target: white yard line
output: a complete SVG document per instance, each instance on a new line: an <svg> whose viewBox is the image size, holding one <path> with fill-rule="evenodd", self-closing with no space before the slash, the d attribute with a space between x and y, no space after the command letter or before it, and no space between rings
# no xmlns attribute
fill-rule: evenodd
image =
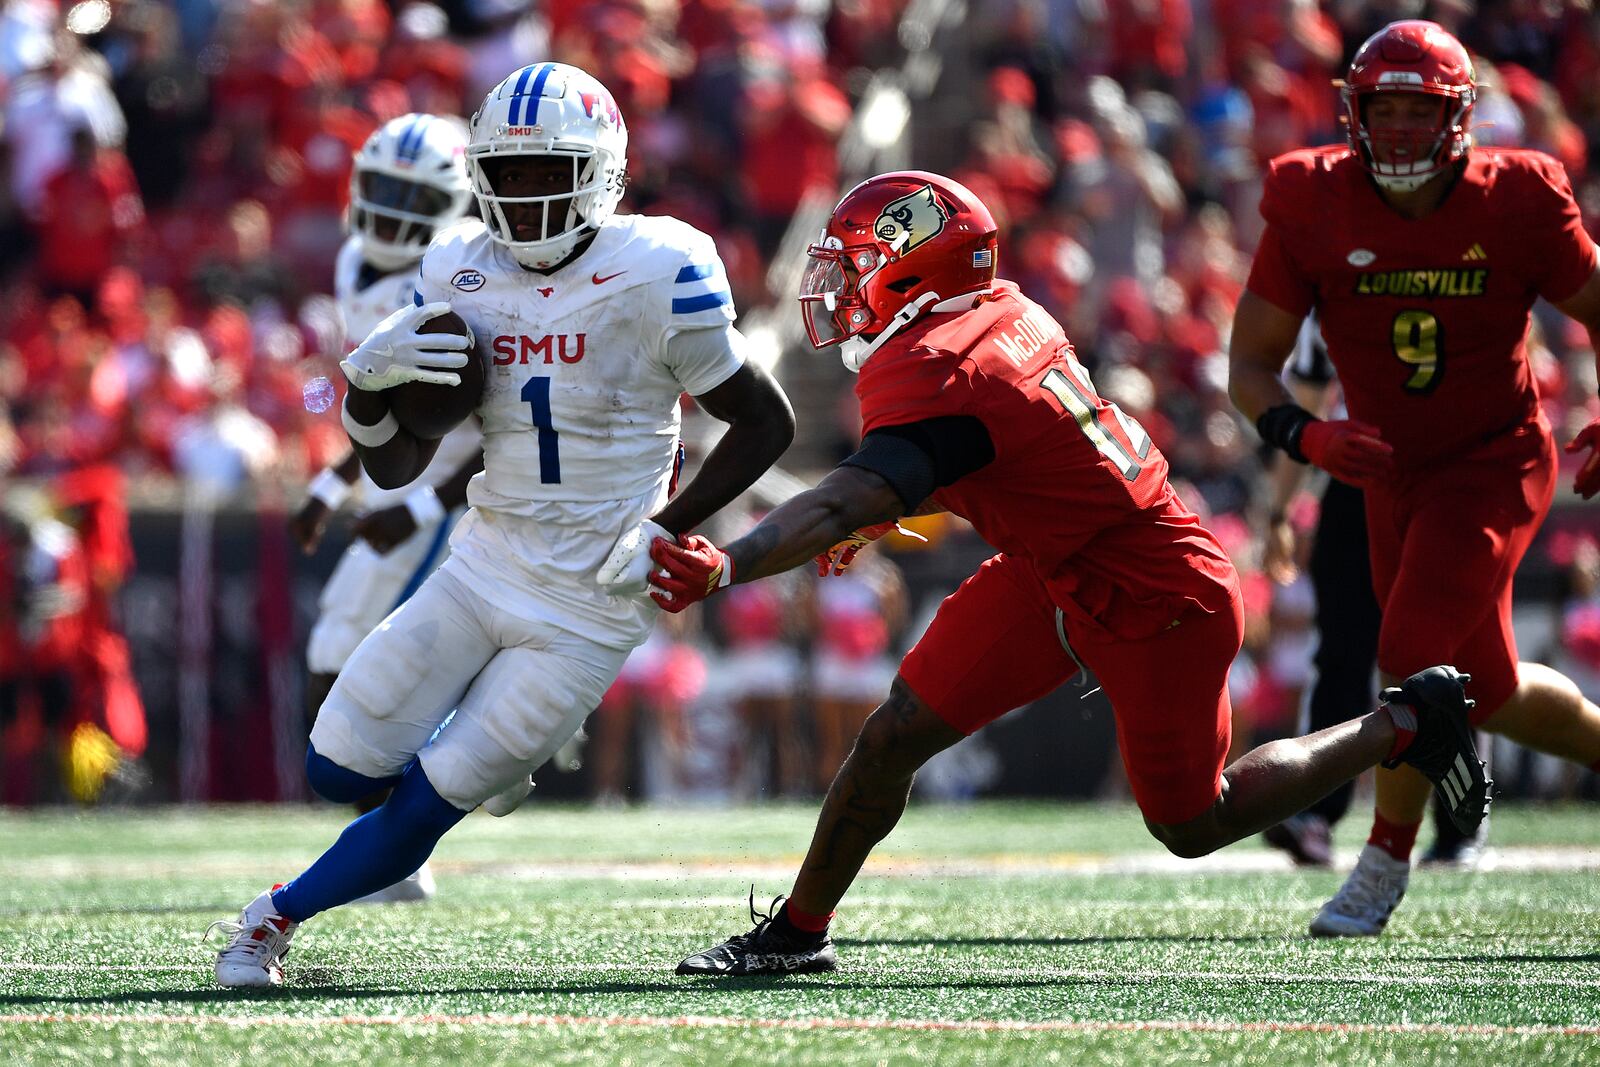
<svg viewBox="0 0 1600 1067"><path fill-rule="evenodd" d="M1129 985L1160 984L1176 981L1202 981L1241 985L1342 985L1398 987L1569 988L1600 988L1600 977L1565 975L1550 977L1500 976L1438 974L1404 975L1366 971L1331 973L1325 970L1289 971L1257 971L1173 968L1150 970L1057 967L1030 965L1013 968L962 968L961 978L1002 981L1019 978ZM606 963L584 964L551 964L483 961L470 964L434 964L421 961L404 963L405 973L454 973L491 971L498 975L535 978L603 973L629 973L664 976L671 961L663 960L658 968L637 964ZM193 973L209 977L210 960L187 964L139 964L95 965L57 962L38 963L0 958L0 971L93 975L107 973ZM941 980L924 965L886 966L876 960L862 972L870 978L928 979L931 986ZM357 967L345 973L344 980L357 987L364 980L382 982L383 973L371 967ZM342 991L337 985L325 987L329 999L338 999ZM707 987L688 980L681 985L686 992ZM1535 962L1523 959L1513 966L1523 969ZM1441 970L1456 967L1453 961L1436 964ZM1312 959L1308 965L1325 967L1328 961ZM451 989L436 990L438 996L453 995ZM315 961L307 966L326 966L326 961ZM536 995L538 988L530 987L525 992ZM1058 947L1074 947L1069 940ZM94 999L95 994L84 994L83 999Z"/></svg>
<svg viewBox="0 0 1600 1067"><path fill-rule="evenodd" d="M71 1025L134 1025L219 1026L237 1028L285 1026L311 1029L346 1026L491 1026L521 1028L578 1027L650 1029L740 1029L870 1031L1035 1032L1065 1033L1158 1032L1231 1034L1242 1033L1294 1033L1466 1037L1477 1036L1494 1038L1519 1036L1600 1037L1600 1026L1502 1026L1486 1024L1406 1023L1353 1024L1292 1021L1257 1021L1239 1022L1184 1020L1111 1021L1073 1020L1050 1021L821 1018L803 1019L707 1016L591 1016L556 1014L444 1014L313 1017L269 1015L230 1018L189 1013L154 1014L40 1013L0 1015L0 1025L58 1024Z"/></svg>
<svg viewBox="0 0 1600 1067"><path fill-rule="evenodd" d="M1003 854L976 858L946 859L888 855L870 858L864 872L870 876L894 878L1079 875L1173 875L1281 873L1292 869L1284 856L1266 849L1240 848L1189 861L1158 852L1115 855L1084 853ZM604 861L554 858L533 863L435 858L434 869L443 873L482 874L536 881L591 880L670 880L734 874L758 878L791 876L802 858L762 859L692 857L678 860ZM52 857L7 862L9 878L43 879L104 876L125 878L197 875L226 876L276 870L271 862L217 862L213 859L153 860ZM1600 849L1585 847L1511 847L1491 848L1477 869L1483 871L1547 872L1600 870ZM1342 870L1354 863L1355 851L1339 854L1335 865ZM293 866L297 861L286 860L277 866Z"/></svg>

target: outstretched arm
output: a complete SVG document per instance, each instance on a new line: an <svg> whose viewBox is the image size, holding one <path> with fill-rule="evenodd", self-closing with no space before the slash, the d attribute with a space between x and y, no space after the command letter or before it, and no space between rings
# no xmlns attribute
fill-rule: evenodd
<svg viewBox="0 0 1600 1067"><path fill-rule="evenodd" d="M984 424L972 415L936 417L868 432L860 449L825 478L816 488L803 492L777 508L725 552L700 535L681 538L677 544L660 537L651 544L650 556L662 570L649 574L653 598L667 611L678 612L735 581L744 582L788 570L835 546L854 531L887 523L918 509L936 491L985 466L996 457L994 444Z"/></svg>
<svg viewBox="0 0 1600 1067"><path fill-rule="evenodd" d="M786 571L809 561L862 527L892 522L906 512L906 505L894 488L880 475L860 467L842 466L830 473L817 487L797 495L768 514L756 527L727 547L726 552L734 563L734 582L746 582Z"/></svg>
<svg viewBox="0 0 1600 1067"><path fill-rule="evenodd" d="M349 495L361 469L359 458L353 450L334 463L320 471L309 485L306 499L289 523L292 536L306 555L314 552L322 537L328 520Z"/></svg>

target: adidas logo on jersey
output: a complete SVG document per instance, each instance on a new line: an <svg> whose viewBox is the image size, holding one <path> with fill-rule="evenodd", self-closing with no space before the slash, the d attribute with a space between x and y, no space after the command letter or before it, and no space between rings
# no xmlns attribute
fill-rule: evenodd
<svg viewBox="0 0 1600 1067"><path fill-rule="evenodd" d="M1461 261L1472 262L1477 262L1487 259L1487 254L1479 243L1474 243L1461 257Z"/></svg>

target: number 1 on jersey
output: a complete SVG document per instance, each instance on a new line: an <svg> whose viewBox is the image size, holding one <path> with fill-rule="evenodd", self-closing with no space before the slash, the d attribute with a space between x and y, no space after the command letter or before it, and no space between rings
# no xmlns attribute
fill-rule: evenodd
<svg viewBox="0 0 1600 1067"><path fill-rule="evenodd" d="M1128 417L1116 404L1108 404L1110 410L1120 424L1133 448L1132 452L1101 424L1093 396L1093 387L1086 370L1075 366L1076 375L1082 378L1081 384L1056 367L1044 374L1040 386L1055 396L1097 450L1119 470L1127 480L1134 481L1140 472L1140 462L1149 455L1152 443L1148 435L1135 419Z"/></svg>
<svg viewBox="0 0 1600 1067"><path fill-rule="evenodd" d="M530 377L521 390L520 398L531 405L532 422L538 431L540 478L541 484L557 484L561 482L558 435L553 426L550 399L552 378L547 377Z"/></svg>

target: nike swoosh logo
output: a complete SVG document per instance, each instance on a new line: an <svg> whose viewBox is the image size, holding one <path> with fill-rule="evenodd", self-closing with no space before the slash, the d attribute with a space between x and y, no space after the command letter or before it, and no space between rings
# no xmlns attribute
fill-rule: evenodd
<svg viewBox="0 0 1600 1067"><path fill-rule="evenodd" d="M594 285L598 285L615 278L628 271L625 270L609 275L603 277L597 273L593 274L591 279Z"/></svg>

